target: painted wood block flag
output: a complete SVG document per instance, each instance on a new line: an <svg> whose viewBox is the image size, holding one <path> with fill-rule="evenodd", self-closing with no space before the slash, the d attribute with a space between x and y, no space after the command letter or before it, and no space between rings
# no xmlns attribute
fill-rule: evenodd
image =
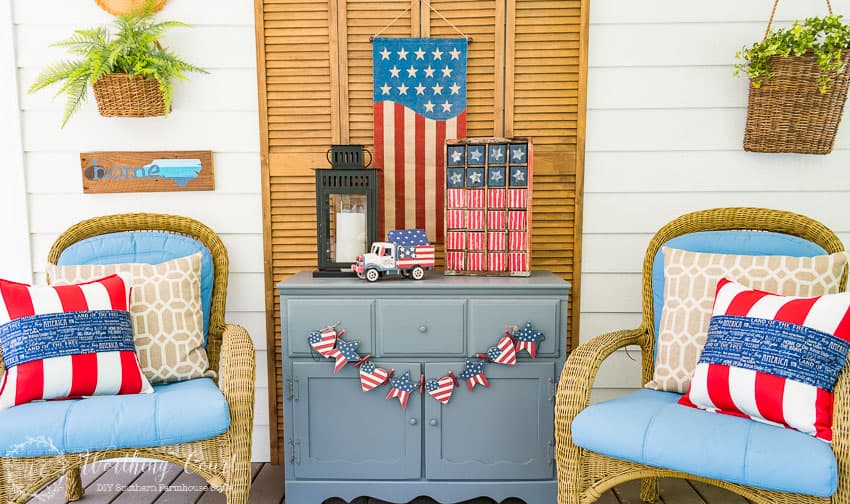
<svg viewBox="0 0 850 504"><path fill-rule="evenodd" d="M445 139L466 138L466 73L468 48L467 39L401 38L376 38L373 43L374 119L375 166L383 170L383 184L381 195L383 211L379 219L381 229L423 228L432 242L443 242L443 178L445 174Z"/></svg>

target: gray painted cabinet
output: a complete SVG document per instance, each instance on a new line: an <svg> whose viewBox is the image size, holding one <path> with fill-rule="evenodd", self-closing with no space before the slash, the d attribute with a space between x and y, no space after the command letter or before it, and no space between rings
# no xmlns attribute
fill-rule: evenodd
<svg viewBox="0 0 850 504"><path fill-rule="evenodd" d="M431 271L425 280L385 279L373 284L351 278L314 278L305 271L280 282L284 367L285 482L287 502L313 504L335 496L349 501L359 496L369 496L393 502L406 502L424 494L446 504L486 495L498 501L515 496L531 504L556 502L556 485L554 461L554 396L556 381L565 359L569 284L547 272L535 272L528 278L482 277L446 277ZM426 394L412 393L405 411L396 399L386 400L387 385L365 393L361 390L358 369L348 365L334 375L332 361L311 353L307 340L309 333L339 321L345 341L360 340L359 353L372 355L374 363L400 374L409 369L412 380L440 378L450 370L459 376L465 357L486 352L504 333L505 325L521 325L528 320L546 336L533 360L523 352L516 367L489 363L484 370L491 387L477 386L470 392L463 380L446 406Z"/></svg>

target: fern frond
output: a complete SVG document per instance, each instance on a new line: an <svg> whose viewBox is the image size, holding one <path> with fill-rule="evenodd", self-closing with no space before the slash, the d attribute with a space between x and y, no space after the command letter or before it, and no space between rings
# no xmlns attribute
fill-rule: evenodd
<svg viewBox="0 0 850 504"><path fill-rule="evenodd" d="M80 60L72 60L68 61L60 61L50 65L38 74L34 82L28 90L31 93L66 79L77 69L84 65L84 61Z"/></svg>
<svg viewBox="0 0 850 504"><path fill-rule="evenodd" d="M71 116L78 111L82 104L85 100L88 87L86 79L78 79L70 82L71 84L68 88L68 95L61 126L63 129Z"/></svg>

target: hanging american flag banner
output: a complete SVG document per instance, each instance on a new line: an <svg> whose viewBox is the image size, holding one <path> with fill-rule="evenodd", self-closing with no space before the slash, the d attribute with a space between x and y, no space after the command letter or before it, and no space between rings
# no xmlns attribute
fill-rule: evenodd
<svg viewBox="0 0 850 504"><path fill-rule="evenodd" d="M462 38L448 39L422 38L375 38L373 44L374 138L375 166L383 171L381 229L424 228L431 242L443 242L445 156L444 143L446 139L457 139L466 137L466 93L467 40Z"/></svg>

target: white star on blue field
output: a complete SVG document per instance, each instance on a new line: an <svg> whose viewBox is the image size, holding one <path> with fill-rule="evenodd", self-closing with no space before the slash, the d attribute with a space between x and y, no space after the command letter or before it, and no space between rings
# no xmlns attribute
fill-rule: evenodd
<svg viewBox="0 0 850 504"><path fill-rule="evenodd" d="M466 109L467 40L462 38L441 39L433 38L375 38L373 44L374 102L389 101L401 104L426 118L434 120L445 120L458 116Z"/></svg>

